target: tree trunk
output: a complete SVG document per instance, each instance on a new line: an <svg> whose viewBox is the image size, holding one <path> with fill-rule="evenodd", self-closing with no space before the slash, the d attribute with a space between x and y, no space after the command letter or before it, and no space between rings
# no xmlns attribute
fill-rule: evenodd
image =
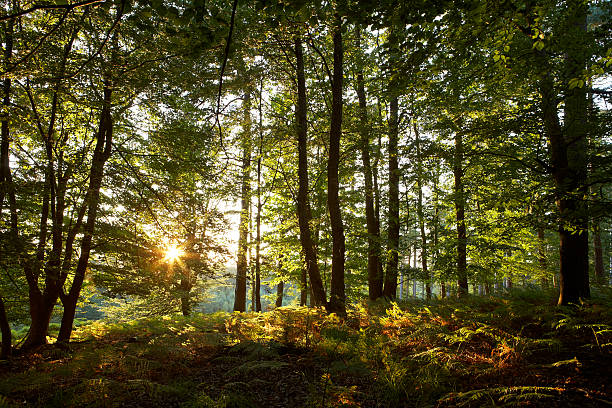
<svg viewBox="0 0 612 408"><path fill-rule="evenodd" d="M255 283L254 287L255 293L255 309L258 313L262 311L261 300L261 221L262 206L261 195L261 185L263 145L263 117L262 108L263 80L260 85L258 111L259 109L259 140L257 164L257 203L256 226L256 244L255 267Z"/></svg>
<svg viewBox="0 0 612 408"><path fill-rule="evenodd" d="M596 221L593 226L593 234L594 258L594 266L595 278L598 284L602 284L605 282L602 245L600 225Z"/></svg>
<svg viewBox="0 0 612 408"><path fill-rule="evenodd" d="M297 211L300 234L300 239L305 266L310 282L311 290L313 295L312 302L315 306L322 306L326 304L326 295L318 266L317 253L312 237L310 223L312 218L309 195L307 135L307 105L304 68L302 42L300 37L295 37L296 70L298 90L298 95L296 109L296 127L298 139L298 180Z"/></svg>
<svg viewBox="0 0 612 408"><path fill-rule="evenodd" d="M455 132L455 154L453 170L454 176L454 199L456 215L457 235L457 272L458 296L461 297L468 295L467 264L467 243L465 219L465 202L463 180L463 142L461 132Z"/></svg>
<svg viewBox="0 0 612 408"><path fill-rule="evenodd" d="M332 263L330 297L327 309L331 313L335 313L341 316L346 316L344 275L345 249L345 238L339 198L339 169L343 98L343 49L340 17L336 14L333 41L334 69L332 83L332 107L329 142L328 173L328 207L330 219L332 239Z"/></svg>
<svg viewBox="0 0 612 408"><path fill-rule="evenodd" d="M435 268L439 258L439 220L438 185L439 175L436 169L435 173L433 189L434 215L433 225L434 263L434 268ZM441 276L441 298L446 298L446 287L444 277Z"/></svg>
<svg viewBox="0 0 612 408"><path fill-rule="evenodd" d="M3 82L3 91L1 125L0 156L0 216L1 218L4 201L4 199L8 194L8 206L10 213L10 229L13 242L17 237L17 211L15 191L10 168L10 163L9 152L10 142L9 121L11 86L11 80L8 74ZM4 55L4 64L5 72L7 72L10 66L13 50L13 32L14 20L10 19L6 24Z"/></svg>
<svg viewBox="0 0 612 408"><path fill-rule="evenodd" d="M182 275L179 284L180 291L181 309L183 316L190 316L192 309L191 298L190 293L193 287L194 282L189 267L185 265L186 266L180 266Z"/></svg>
<svg viewBox="0 0 612 408"><path fill-rule="evenodd" d="M300 292L300 306L306 306L308 298L308 282L307 273L306 271L303 267L301 270Z"/></svg>
<svg viewBox="0 0 612 408"><path fill-rule="evenodd" d="M280 281L277 286L277 292L275 304L276 307L281 307L283 302L284 286L284 282L282 281Z"/></svg>
<svg viewBox="0 0 612 408"><path fill-rule="evenodd" d="M398 265L399 255L399 237L400 233L399 214L399 177L398 154L398 99L395 95L390 102L389 130L388 163L389 172L388 215L388 222L387 267L385 278L383 293L386 298L395 300L397 288Z"/></svg>
<svg viewBox="0 0 612 408"><path fill-rule="evenodd" d="M246 307L247 287L246 283L247 279L247 259L250 211L250 200L251 190L250 183L251 179L250 175L251 165L251 145L250 141L251 135L250 117L251 99L250 93L245 93L243 105L244 113L242 143L242 159L241 204L237 261L237 265L235 289L234 311L246 312Z"/></svg>
<svg viewBox="0 0 612 408"><path fill-rule="evenodd" d="M383 281L382 270L380 266L380 233L375 214L374 199L373 179L370 157L370 138L366 96L365 92L363 71L360 67L357 77L357 85L356 89L359 105L360 125L359 130L361 138L360 143L362 161L365 186L365 206L368 248L368 262L367 266L368 274L368 283L369 299L375 300L382 296L383 286ZM360 50L360 32L357 28L357 46Z"/></svg>
<svg viewBox="0 0 612 408"><path fill-rule="evenodd" d="M427 257L427 240L425 230L425 223L423 207L423 181L422 160L420 142L420 136L416 122L417 121L413 121L413 128L415 133L415 137L417 158L416 162L417 170L417 183L418 189L417 210L421 239L421 261L423 276L425 276L426 294L426 299L431 299L431 281L428 270Z"/></svg>
<svg viewBox="0 0 612 408"><path fill-rule="evenodd" d="M100 194L104 173L104 167L111 154L112 146L113 125L111 112L112 84L110 79L106 79L103 93L104 97L102 110L100 116L99 128L96 137L96 144L93 155L88 188L85 200L87 204L87 219L83 231L83 237L81 241L81 251L75 272L74 278L68 294L64 294L61 288L59 293L65 312L62 319L58 341L69 342L73 327L74 315L87 268L89 260L100 198ZM66 260L68 264L72 252L67 250ZM63 271L61 281L65 282L66 276Z"/></svg>
<svg viewBox="0 0 612 408"><path fill-rule="evenodd" d="M33 296L30 292L30 313L31 323L27 337L20 350L31 350L31 349L42 345L47 344L47 338L48 329L51 317L57 298L53 299L38 292L39 293Z"/></svg>
<svg viewBox="0 0 612 408"><path fill-rule="evenodd" d="M2 337L1 347L0 354L0 359L6 359L12 355L12 335L3 298L0 295L0 330Z"/></svg>
<svg viewBox="0 0 612 408"><path fill-rule="evenodd" d="M541 281L541 286L544 288L548 287L548 280L546 274L547 267L547 263L545 247L545 232L543 226L539 225L537 230L538 240L538 263L543 274Z"/></svg>
<svg viewBox="0 0 612 408"><path fill-rule="evenodd" d="M590 297L588 270L588 207L585 198L589 192L586 186L587 165L586 154L587 131L587 101L585 88L580 86L570 89L568 80L581 77L586 62L588 49L583 42L586 36L586 24L587 6L581 2L571 1L568 5L567 28L576 40L567 45L565 52L565 69L564 76L566 89L556 93L551 75L550 60L546 50L534 51L539 65L543 70L539 85L541 96L541 110L550 153L552 174L555 184L556 201L559 219L560 257L559 285L560 287L559 304L577 303L581 298ZM558 93L565 94L563 127L561 126L558 109Z"/></svg>

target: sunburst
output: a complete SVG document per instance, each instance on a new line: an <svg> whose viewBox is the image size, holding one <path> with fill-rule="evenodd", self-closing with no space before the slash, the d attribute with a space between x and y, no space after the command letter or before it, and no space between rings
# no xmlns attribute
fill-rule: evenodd
<svg viewBox="0 0 612 408"><path fill-rule="evenodd" d="M180 259L185 253L183 249L175 244L169 244L166 249L165 251L165 255L163 259L163 260L167 262L172 263Z"/></svg>

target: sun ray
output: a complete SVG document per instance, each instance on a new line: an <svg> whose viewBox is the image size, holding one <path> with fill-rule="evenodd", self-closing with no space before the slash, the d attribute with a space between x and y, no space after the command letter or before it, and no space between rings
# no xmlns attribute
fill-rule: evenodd
<svg viewBox="0 0 612 408"><path fill-rule="evenodd" d="M167 262L172 263L180 259L185 253L183 249L179 246L175 244L168 244L165 251L165 255L163 259L163 261Z"/></svg>

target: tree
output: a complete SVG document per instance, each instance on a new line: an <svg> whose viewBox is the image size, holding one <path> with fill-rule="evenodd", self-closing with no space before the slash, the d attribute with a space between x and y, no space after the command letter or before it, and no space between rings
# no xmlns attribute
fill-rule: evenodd
<svg viewBox="0 0 612 408"><path fill-rule="evenodd" d="M298 180L297 211L300 233L300 239L305 267L308 275L314 306L322 306L326 304L326 296L319 270L316 248L312 239L312 234L310 225L312 217L309 194L307 143L307 99L305 83L302 41L300 37L296 36L294 41L295 45L297 86L296 125L298 140Z"/></svg>
<svg viewBox="0 0 612 408"><path fill-rule="evenodd" d="M333 37L333 55L334 59L332 85L332 106L329 139L328 170L328 206L333 242L330 299L328 305L328 311L342 316L346 315L345 301L346 302L344 282L345 241L339 197L339 183L338 168L340 160L340 145L342 122L342 112L343 104L342 100L343 86L343 48L341 28L342 23L339 15L335 14L334 18Z"/></svg>

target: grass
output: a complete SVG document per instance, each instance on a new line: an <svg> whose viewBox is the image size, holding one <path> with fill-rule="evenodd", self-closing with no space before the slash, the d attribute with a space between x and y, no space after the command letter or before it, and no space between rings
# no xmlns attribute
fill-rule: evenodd
<svg viewBox="0 0 612 408"><path fill-rule="evenodd" d="M176 316L141 320L120 324L93 323L76 327L74 341L69 349L48 345L31 354L0 363L0 406L187 407L454 407L556 406L597 407L612 404L610 396L612 327L611 292L596 293L593 301L582 305L562 308L551 305L545 292L518 291L503 297L472 297L465 300L417 301L390 304L382 302L355 305L344 322L317 309L299 308L281 308L265 313L199 315L187 318Z"/></svg>

